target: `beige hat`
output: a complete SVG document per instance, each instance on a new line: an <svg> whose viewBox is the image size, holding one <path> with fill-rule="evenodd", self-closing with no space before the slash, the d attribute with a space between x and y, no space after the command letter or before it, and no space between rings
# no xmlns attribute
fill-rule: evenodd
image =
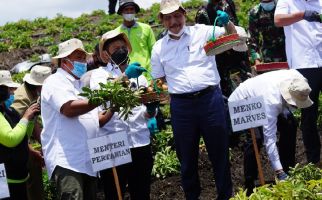
<svg viewBox="0 0 322 200"><path fill-rule="evenodd" d="M32 85L41 86L46 78L50 75L51 75L51 68L46 66L37 65L32 68L30 73L26 74L22 80Z"/></svg>
<svg viewBox="0 0 322 200"><path fill-rule="evenodd" d="M89 55L85 50L82 41L78 39L74 38L71 39L66 41L59 44L58 47L58 55L54 57L52 57L52 61L55 65L56 64L58 63L58 59L67 57L68 56L76 50L79 50L85 52L87 56Z"/></svg>
<svg viewBox="0 0 322 200"><path fill-rule="evenodd" d="M296 106L299 108L306 108L312 105L313 103L309 96L311 89L307 82L308 81L304 78L297 78L299 77L284 81L280 84L280 91L283 97L288 104Z"/></svg>
<svg viewBox="0 0 322 200"><path fill-rule="evenodd" d="M101 38L99 44L99 48L100 56L103 62L108 63L109 61L109 57L105 51L103 51L104 44L109 40L118 36L121 35L122 37L125 41L128 48L129 53L131 53L132 49L131 45L126 35L126 34L120 32L115 30L111 30L111 31L105 33Z"/></svg>
<svg viewBox="0 0 322 200"><path fill-rule="evenodd" d="M180 1L181 0L161 0L160 7L160 13L163 14L168 14L178 10L180 8L184 10L185 12L185 10L182 5Z"/></svg>
<svg viewBox="0 0 322 200"><path fill-rule="evenodd" d="M16 88L20 86L20 84L13 81L11 76L10 71L6 70L0 70L0 85L4 85L8 87Z"/></svg>

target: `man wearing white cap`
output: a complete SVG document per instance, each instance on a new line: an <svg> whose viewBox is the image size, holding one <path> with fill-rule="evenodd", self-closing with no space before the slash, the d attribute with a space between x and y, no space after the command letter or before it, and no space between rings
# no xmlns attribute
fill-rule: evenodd
<svg viewBox="0 0 322 200"><path fill-rule="evenodd" d="M226 117L222 95L219 85L220 80L214 56L206 56L203 47L213 34L213 26L208 26L199 24L194 26L185 26L186 16L186 12L179 0L161 0L159 17L164 26L168 31L167 35L157 41L153 48L151 62L153 79L159 78L167 82L171 99L170 110L171 108L171 119L177 154L181 165L181 179L186 199L198 199L201 191L198 173L198 158L200 137L202 136L205 142L210 160L212 163L218 195L217 199L229 199L232 193L232 185L230 171L228 152L228 138ZM235 26L229 20L228 14L222 11L218 11L218 21L225 27L216 27L214 36L218 37L226 33L236 33Z"/></svg>
<svg viewBox="0 0 322 200"><path fill-rule="evenodd" d="M14 100L11 106L11 108L15 110L22 117L25 112L31 104L35 103L40 96L42 85L44 81L51 73L51 68L46 66L36 65L31 69L30 73L26 74L23 79L24 83L15 91L14 96ZM40 200L44 199L44 192L42 178L43 157L39 151L33 149L31 145L29 145L29 154L28 168L30 173L30 177L27 182L28 192L29 199ZM33 135L36 140L40 143L40 137L41 129L39 124L36 119Z"/></svg>
<svg viewBox="0 0 322 200"><path fill-rule="evenodd" d="M279 154L288 152L278 152L276 144L277 138L276 133L278 129L277 123L279 114L287 114L292 107L303 108L310 107L313 103L309 96L311 89L308 84L306 79L296 70L282 70L270 72L251 78L240 84L230 96L228 100L229 102L241 100L258 96L262 96L264 99L266 110L266 115L269 122L263 126L264 142L269 159L278 179L283 181L288 177L284 170L281 163Z"/></svg>
<svg viewBox="0 0 322 200"><path fill-rule="evenodd" d="M319 114L318 110L319 106L319 97L322 90L322 7L322 0L279 0L277 3L274 18L275 25L279 27L284 27L287 61L291 69L296 69L307 79L309 84L312 89L310 96L314 103L311 107L301 110L301 127L306 154L307 161L321 166L320 159L321 143L320 134L317 127L317 121Z"/></svg>
<svg viewBox="0 0 322 200"><path fill-rule="evenodd" d="M44 82L41 94L41 113L43 124L43 130L41 136L42 149L49 177L55 181L58 193L58 199L96 199L96 174L92 169L89 153L87 146L87 140L96 136L99 126L99 119L96 105L89 104L88 100L79 96L82 86L79 80L82 75L87 71L86 58L88 54L85 50L81 41L74 38L61 43L59 45L58 55L52 58L52 62L58 66L57 72L49 76Z"/></svg>

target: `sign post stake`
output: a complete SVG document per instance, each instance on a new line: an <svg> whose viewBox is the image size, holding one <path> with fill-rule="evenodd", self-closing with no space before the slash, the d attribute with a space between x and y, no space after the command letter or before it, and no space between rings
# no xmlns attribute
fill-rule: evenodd
<svg viewBox="0 0 322 200"><path fill-rule="evenodd" d="M118 195L118 199L121 200L122 200L122 195L119 183L119 181L116 168L114 166L112 169L115 183Z"/></svg>
<svg viewBox="0 0 322 200"><path fill-rule="evenodd" d="M259 177L260 184L263 185L265 184L263 173L263 172L260 159L260 155L258 151L258 147L257 145L255 132L254 128L250 128L251 134L253 145L254 150L257 164Z"/></svg>

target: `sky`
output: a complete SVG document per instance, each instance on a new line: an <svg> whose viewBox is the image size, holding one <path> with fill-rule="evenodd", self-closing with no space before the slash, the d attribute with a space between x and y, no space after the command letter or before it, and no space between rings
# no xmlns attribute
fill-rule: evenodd
<svg viewBox="0 0 322 200"><path fill-rule="evenodd" d="M0 26L8 22L15 22L21 19L26 19L30 20L34 19L38 17L44 17L53 18L59 13L69 17L77 17L84 13L90 13L94 10L100 9L108 11L108 0L46 0L0 0ZM143 8L149 8L153 3L160 2L160 0L134 0L138 5Z"/></svg>

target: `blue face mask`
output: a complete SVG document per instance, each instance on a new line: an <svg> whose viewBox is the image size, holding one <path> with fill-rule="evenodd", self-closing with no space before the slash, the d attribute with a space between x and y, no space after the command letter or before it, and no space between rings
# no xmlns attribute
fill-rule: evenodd
<svg viewBox="0 0 322 200"><path fill-rule="evenodd" d="M262 2L260 3L261 7L266 11L272 11L275 7L275 2L273 1L271 2L266 2L268 3L264 2L266 3Z"/></svg>
<svg viewBox="0 0 322 200"><path fill-rule="evenodd" d="M73 61L73 62L69 60L68 60L71 64L72 62L73 67L73 70L71 70L71 74L72 72L76 77L80 78L82 75L86 73L87 69L87 63L77 62L79 61Z"/></svg>
<svg viewBox="0 0 322 200"><path fill-rule="evenodd" d="M12 104L14 100L14 96L12 93L7 100L6 99L5 104L6 108L9 108Z"/></svg>

